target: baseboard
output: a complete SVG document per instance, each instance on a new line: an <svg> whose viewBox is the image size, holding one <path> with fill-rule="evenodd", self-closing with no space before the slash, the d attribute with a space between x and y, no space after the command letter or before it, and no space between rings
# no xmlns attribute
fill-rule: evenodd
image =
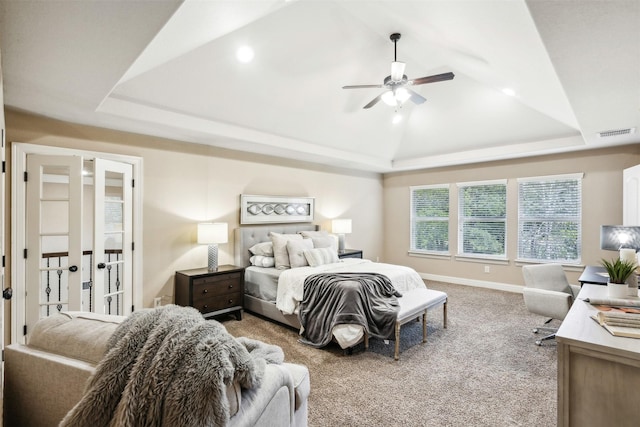
<svg viewBox="0 0 640 427"><path fill-rule="evenodd" d="M523 286L494 282L455 277L438 275L423 273L418 273L423 279L450 283L474 287L486 288L510 292L517 293L522 293Z"/></svg>

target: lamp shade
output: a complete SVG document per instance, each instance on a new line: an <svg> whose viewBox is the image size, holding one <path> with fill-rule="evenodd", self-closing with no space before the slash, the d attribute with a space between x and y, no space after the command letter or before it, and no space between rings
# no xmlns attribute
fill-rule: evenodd
<svg viewBox="0 0 640 427"><path fill-rule="evenodd" d="M640 249L640 227L615 225L601 225L600 240L600 245L601 249L606 250L617 251L623 248L628 248L637 250Z"/></svg>
<svg viewBox="0 0 640 427"><path fill-rule="evenodd" d="M197 230L197 244L209 244L228 243L228 227L227 223L199 223Z"/></svg>
<svg viewBox="0 0 640 427"><path fill-rule="evenodd" d="M350 219L336 219L332 220L332 232L336 234L348 234L352 232L352 220Z"/></svg>

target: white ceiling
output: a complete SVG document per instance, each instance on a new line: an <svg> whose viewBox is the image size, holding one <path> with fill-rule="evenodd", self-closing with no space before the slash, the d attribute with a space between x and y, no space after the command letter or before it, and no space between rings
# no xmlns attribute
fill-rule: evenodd
<svg viewBox="0 0 640 427"><path fill-rule="evenodd" d="M225 1L24 1L2 0L0 4L0 29L5 105L61 120L366 171L389 172L587 149L640 142L640 133L602 138L597 134L602 131L636 128L640 125L640 1L522 0L324 1L245 0ZM453 80L412 87L428 101L420 106L408 102L399 110L405 120L392 125L394 109L381 102L367 110L361 108L383 91L379 89L342 89L343 85L378 84L389 74L394 52L389 36L393 31L403 34L397 46L397 59L404 62L410 79L451 71L456 75ZM236 61L235 50L241 45L252 45L256 57L248 65ZM517 93L513 98L501 92L507 86Z"/></svg>

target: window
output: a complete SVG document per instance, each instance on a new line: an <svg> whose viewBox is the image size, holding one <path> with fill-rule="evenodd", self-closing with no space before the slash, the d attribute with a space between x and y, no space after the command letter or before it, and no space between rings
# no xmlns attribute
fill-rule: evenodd
<svg viewBox="0 0 640 427"><path fill-rule="evenodd" d="M459 190L459 218L458 251L459 255L502 257L506 257L505 237L506 233L506 180L485 182L465 183L458 184Z"/></svg>
<svg viewBox="0 0 640 427"><path fill-rule="evenodd" d="M411 187L411 251L427 252L448 253L449 249L449 184L441 185Z"/></svg>
<svg viewBox="0 0 640 427"><path fill-rule="evenodd" d="M567 175L518 179L518 186L519 201L518 206L518 258L522 259L540 261L556 261L574 263L580 263L581 243L581 190L582 174Z"/></svg>

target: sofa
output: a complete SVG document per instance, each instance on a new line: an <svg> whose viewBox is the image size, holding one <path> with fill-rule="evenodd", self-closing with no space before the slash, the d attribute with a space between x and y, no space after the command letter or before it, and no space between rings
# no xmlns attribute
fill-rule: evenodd
<svg viewBox="0 0 640 427"><path fill-rule="evenodd" d="M29 337L28 344L13 344L5 347L5 366L3 414L5 426L56 426L83 396L87 381L106 352L108 340L125 317L104 315L82 312L67 312L45 318L36 323ZM250 389L243 389L236 383L226 384L226 397L229 409L229 426L307 426L307 400L310 390L309 374L305 366L288 363L275 364L267 363L260 386Z"/></svg>

